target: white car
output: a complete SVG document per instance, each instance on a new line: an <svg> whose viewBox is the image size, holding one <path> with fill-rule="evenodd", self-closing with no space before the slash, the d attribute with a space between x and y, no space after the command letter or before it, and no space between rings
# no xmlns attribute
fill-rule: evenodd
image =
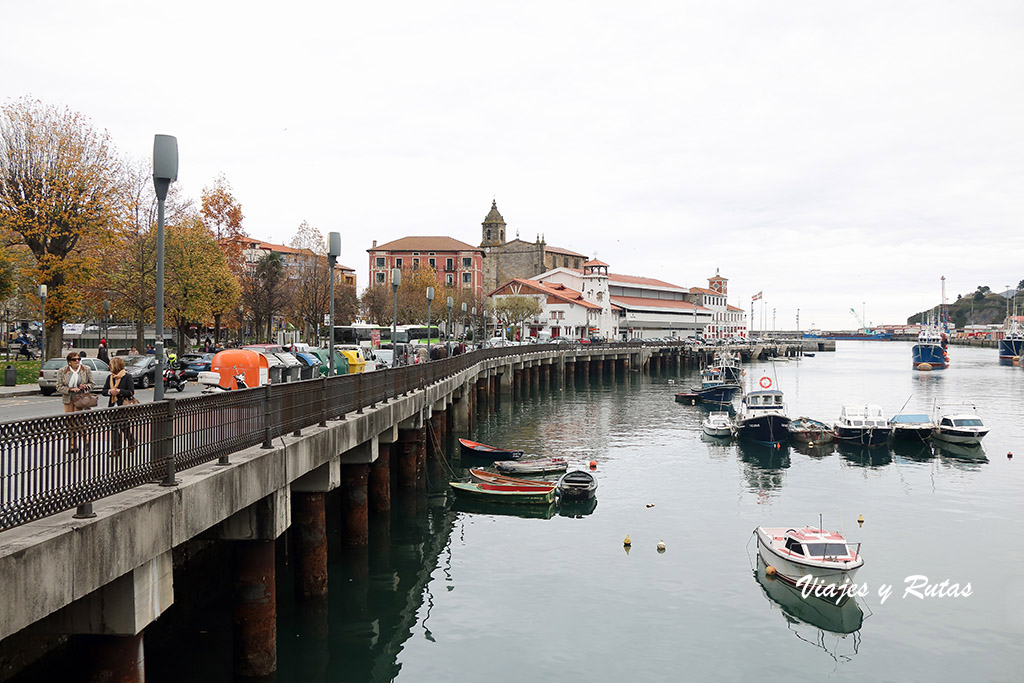
<svg viewBox="0 0 1024 683"><path fill-rule="evenodd" d="M41 368L37 382L43 395L52 395L56 390L56 378L59 370L69 364L64 358L53 358L44 362ZM97 358L85 357L81 359L82 365L89 368L91 372L94 391L98 393L102 390L107 378L110 374L108 365Z"/></svg>

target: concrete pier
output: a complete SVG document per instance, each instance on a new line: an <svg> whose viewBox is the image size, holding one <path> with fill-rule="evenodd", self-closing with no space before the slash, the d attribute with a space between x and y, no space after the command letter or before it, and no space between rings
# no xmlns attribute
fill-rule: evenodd
<svg viewBox="0 0 1024 683"><path fill-rule="evenodd" d="M300 597L307 599L326 595L328 587L327 578L327 544L325 498L325 493L293 493L292 499L293 509L293 537L295 549L296 569L296 589Z"/></svg>
<svg viewBox="0 0 1024 683"><path fill-rule="evenodd" d="M234 545L234 650L235 674L244 677L260 677L272 674L277 669L276 630L276 586L275 541L256 540L252 541L237 541Z"/></svg>

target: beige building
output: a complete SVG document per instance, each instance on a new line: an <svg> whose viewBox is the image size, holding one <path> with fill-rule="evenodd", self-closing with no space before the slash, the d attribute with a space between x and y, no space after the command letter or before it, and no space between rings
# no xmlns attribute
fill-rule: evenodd
<svg viewBox="0 0 1024 683"><path fill-rule="evenodd" d="M501 285L517 279L527 280L540 273L560 267L581 270L588 257L573 251L547 245L543 235L538 235L535 242L531 243L516 237L509 242L506 238L506 223L493 200L492 207L482 223L482 240L480 246L486 254L483 264L483 279L485 292L493 291Z"/></svg>

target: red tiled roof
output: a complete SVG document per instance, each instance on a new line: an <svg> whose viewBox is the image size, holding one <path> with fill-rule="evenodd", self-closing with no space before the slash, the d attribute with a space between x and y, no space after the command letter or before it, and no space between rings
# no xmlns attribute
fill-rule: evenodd
<svg viewBox="0 0 1024 683"><path fill-rule="evenodd" d="M677 289L685 291L683 287L655 279L636 276L624 275L613 273L609 273L609 282L618 282L622 283L644 285L656 287L664 287Z"/></svg>
<svg viewBox="0 0 1024 683"><path fill-rule="evenodd" d="M368 252L383 251L439 251L445 252L474 251L481 252L485 250L446 236L408 236L367 249Z"/></svg>
<svg viewBox="0 0 1024 683"><path fill-rule="evenodd" d="M571 289L559 283L549 283L541 281L516 278L491 292L488 296L495 296L515 283L532 289L539 293L554 297L563 300L568 303L579 305L585 308L601 310L602 306L586 301L580 292Z"/></svg>
<svg viewBox="0 0 1024 683"><path fill-rule="evenodd" d="M591 266L591 267L598 266L602 266L607 267L610 265L595 258L584 263L583 265L584 267Z"/></svg>
<svg viewBox="0 0 1024 683"><path fill-rule="evenodd" d="M298 249L284 245L280 245L262 241L251 238L244 238L242 241L244 248L267 250L276 253L300 254L313 255L313 251L306 249Z"/></svg>
<svg viewBox="0 0 1024 683"><path fill-rule="evenodd" d="M701 311L710 312L710 309L700 306L696 306L693 302L678 300L669 300L641 297L633 297L613 296L612 302L626 309L637 308L664 308L682 311Z"/></svg>
<svg viewBox="0 0 1024 683"><path fill-rule="evenodd" d="M744 312L746 310L732 305L727 305L727 310L740 312Z"/></svg>
<svg viewBox="0 0 1024 683"><path fill-rule="evenodd" d="M721 292L716 291L711 289L698 287L692 287L688 290L692 293L700 293L718 296L722 296Z"/></svg>

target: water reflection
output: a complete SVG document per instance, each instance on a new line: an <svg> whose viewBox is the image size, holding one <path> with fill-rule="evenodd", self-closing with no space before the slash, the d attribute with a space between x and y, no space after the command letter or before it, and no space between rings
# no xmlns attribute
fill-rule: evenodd
<svg viewBox="0 0 1024 683"><path fill-rule="evenodd" d="M892 454L887 445L873 448L852 443L839 441L837 445L837 449L844 461L856 466L874 468L884 467L892 462Z"/></svg>
<svg viewBox="0 0 1024 683"><path fill-rule="evenodd" d="M863 625L864 613L854 596L839 604L811 596L804 598L801 591L778 579L766 577L764 560L758 557L754 576L767 598L781 609L788 629L798 638L820 648L838 661L848 661L859 651L860 641L859 631Z"/></svg>
<svg viewBox="0 0 1024 683"><path fill-rule="evenodd" d="M571 502L563 502L559 501L558 508L558 512L559 516L574 518L581 518L590 515L595 511L598 502L596 497L585 501Z"/></svg>
<svg viewBox="0 0 1024 683"><path fill-rule="evenodd" d="M832 454L835 452L835 442L820 443L794 442L793 445L794 450L812 458L819 459Z"/></svg>
<svg viewBox="0 0 1024 683"><path fill-rule="evenodd" d="M790 456L791 449L788 444L768 445L743 440L739 440L736 445L741 461L744 465L744 476L751 490L763 492L781 489L784 481L784 470L790 467L791 463Z"/></svg>
<svg viewBox="0 0 1024 683"><path fill-rule="evenodd" d="M556 506L554 502L547 505L510 504L506 503L472 500L456 497L452 505L452 510L457 512L470 514L517 517L528 519L551 519L556 514Z"/></svg>
<svg viewBox="0 0 1024 683"><path fill-rule="evenodd" d="M980 465L989 462L982 444L960 444L938 441L933 441L934 454L942 457L943 461L951 466L963 469L978 469Z"/></svg>
<svg viewBox="0 0 1024 683"><path fill-rule="evenodd" d="M927 442L914 439L915 440L894 440L890 446L894 454L906 459L921 461L930 459L934 457L934 453L931 444Z"/></svg>

